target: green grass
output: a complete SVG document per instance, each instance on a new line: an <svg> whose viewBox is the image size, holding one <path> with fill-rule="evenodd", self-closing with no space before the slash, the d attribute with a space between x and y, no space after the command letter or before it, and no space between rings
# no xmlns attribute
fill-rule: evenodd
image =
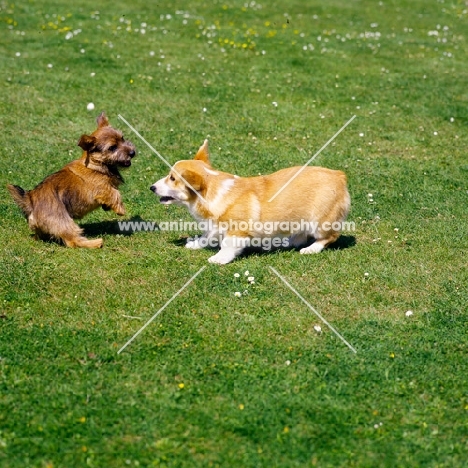
<svg viewBox="0 0 468 468"><path fill-rule="evenodd" d="M0 467L236 466L241 467L465 467L468 447L467 280L467 224L468 16L465 1L328 1L248 2L233 0L222 2L115 2L113 7L82 0L69 3L44 0L1 4L0 196ZM247 176L305 163L355 113L357 118L313 163L347 172L356 231L345 234L348 247L306 257L290 251L244 257L224 267L206 264L210 251L188 251L181 241L190 232L143 232L117 236L115 215L98 210L80 222L89 237L105 237L102 251L75 250L33 240L24 219L4 188L8 182L30 189L47 175L81 154L76 144L81 134L93 131L100 110L137 145L139 151L122 189L128 217L152 221L191 220L184 208L160 206L148 187L168 171L163 162L117 118L120 113L170 162L192 155L209 134L214 167ZM355 355L271 272L269 265L279 272L358 350ZM119 355L117 351L205 264L207 268ZM245 270L255 277L255 284L247 288ZM90 101L97 107L92 113L85 109ZM248 294L236 299L234 292L247 290ZM312 327L322 325L321 335Z"/></svg>

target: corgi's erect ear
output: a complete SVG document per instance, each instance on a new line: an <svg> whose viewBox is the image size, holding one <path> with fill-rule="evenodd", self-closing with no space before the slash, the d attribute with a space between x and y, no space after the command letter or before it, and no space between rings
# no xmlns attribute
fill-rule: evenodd
<svg viewBox="0 0 468 468"><path fill-rule="evenodd" d="M204 162L210 166L211 166L209 156L208 145L208 141L206 138L205 140L202 146L201 146L196 154L194 159L197 160Z"/></svg>

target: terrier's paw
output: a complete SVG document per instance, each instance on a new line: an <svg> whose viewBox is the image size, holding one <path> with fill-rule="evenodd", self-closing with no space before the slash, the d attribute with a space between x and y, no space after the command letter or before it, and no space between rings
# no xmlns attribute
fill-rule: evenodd
<svg viewBox="0 0 468 468"><path fill-rule="evenodd" d="M103 244L103 239L101 238L99 238L89 242L91 243L89 244L90 248L102 248Z"/></svg>

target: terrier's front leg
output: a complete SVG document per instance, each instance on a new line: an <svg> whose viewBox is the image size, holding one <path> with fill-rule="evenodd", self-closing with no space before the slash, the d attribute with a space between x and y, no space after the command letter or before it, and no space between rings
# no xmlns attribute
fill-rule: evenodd
<svg viewBox="0 0 468 468"><path fill-rule="evenodd" d="M119 204L114 207L113 206L113 210L117 215L122 216L126 214L126 212L125 208L122 203L121 201Z"/></svg>
<svg viewBox="0 0 468 468"><path fill-rule="evenodd" d="M119 191L113 188L110 192L103 194L97 197L97 201L101 204L103 209L106 211L110 210L114 211L117 215L121 216L125 215L126 211L124 206L122 202L121 195Z"/></svg>

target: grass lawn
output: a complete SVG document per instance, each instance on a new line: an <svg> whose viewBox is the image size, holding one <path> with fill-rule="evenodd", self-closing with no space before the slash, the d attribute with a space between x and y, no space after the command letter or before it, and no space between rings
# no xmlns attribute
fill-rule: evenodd
<svg viewBox="0 0 468 468"><path fill-rule="evenodd" d="M0 2L0 147L0 467L206 467L466 467L468 448L468 255L468 68L468 4L460 0L308 1L209 1L109 2L40 0ZM167 167L118 116L122 116L171 163L191 156L208 136L214 168L244 176L263 174L308 161L354 114L357 118L311 163L347 172L355 231L345 232L337 247L308 257L292 251L247 255L224 267L207 263L213 252L184 249L184 239L196 232L167 231L119 233L116 214L98 210L79 222L89 238L104 237L102 250L67 249L57 244L35 241L4 185L13 183L29 189L79 155L78 137L94 130L97 114L102 110L139 150L121 191L128 212L124 220L167 221L192 220L185 208L160 205L148 187L167 173ZM355 354L275 275L272 267L356 349ZM119 354L121 347L203 266L207 267ZM249 286L244 272L256 278Z"/></svg>

